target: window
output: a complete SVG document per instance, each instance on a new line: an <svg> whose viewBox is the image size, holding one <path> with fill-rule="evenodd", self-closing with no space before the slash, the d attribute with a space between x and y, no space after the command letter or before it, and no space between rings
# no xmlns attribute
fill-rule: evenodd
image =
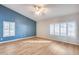
<svg viewBox="0 0 79 59"><path fill-rule="evenodd" d="M50 34L54 34L54 24L50 24Z"/></svg>
<svg viewBox="0 0 79 59"><path fill-rule="evenodd" d="M75 37L76 37L76 23L74 22L69 22L68 25L68 36Z"/></svg>
<svg viewBox="0 0 79 59"><path fill-rule="evenodd" d="M66 29L67 24L66 23L62 23L61 25L60 23L60 27L61 31L60 29L61 33L61 36L66 36L67 31L66 33L66 31L67 27Z"/></svg>
<svg viewBox="0 0 79 59"><path fill-rule="evenodd" d="M59 35L59 24L55 24L55 35Z"/></svg>
<svg viewBox="0 0 79 59"><path fill-rule="evenodd" d="M10 36L15 36L15 23L13 22L8 23L10 24Z"/></svg>
<svg viewBox="0 0 79 59"><path fill-rule="evenodd" d="M68 36L69 37L76 38L76 22L72 21L74 22L69 22L57 24L50 24L50 34L61 36L63 36L67 37Z"/></svg>
<svg viewBox="0 0 79 59"><path fill-rule="evenodd" d="M3 23L3 37L14 36L15 36L15 22L11 22L5 21Z"/></svg>
<svg viewBox="0 0 79 59"><path fill-rule="evenodd" d="M10 32L9 27L9 22L3 22L3 37L9 36L9 30Z"/></svg>

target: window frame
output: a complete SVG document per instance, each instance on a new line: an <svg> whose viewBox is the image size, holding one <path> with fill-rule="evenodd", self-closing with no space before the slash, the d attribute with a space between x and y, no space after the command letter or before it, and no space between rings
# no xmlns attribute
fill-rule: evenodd
<svg viewBox="0 0 79 59"><path fill-rule="evenodd" d="M15 36L15 27L15 22L5 21L3 21L3 37L6 37ZM13 24L14 29L12 31L12 25L10 24L14 23L14 26ZM8 27L5 26L8 24ZM7 29L8 30L5 29L6 27ZM14 32L14 33L12 33L10 32ZM8 33L7 35L5 34ZM6 25L6 23L7 23L7 24ZM8 31L8 32L7 33L7 31Z"/></svg>
<svg viewBox="0 0 79 59"><path fill-rule="evenodd" d="M54 25L54 34L52 34L52 35L54 35L54 36L69 37L69 38L76 38L77 37L77 33L76 32L77 31L77 23L75 21L71 21L71 22L62 22L62 23L50 24L51 26L50 27L52 27L52 25ZM73 26L73 27L75 30L73 30L74 31L74 36L73 35L68 36L68 27L69 26L68 23L71 23L72 25L75 24L75 26ZM59 25L59 34L58 35L56 34L56 30L55 30L56 24L58 24ZM62 32L62 30L61 29L63 29L63 33L65 33L65 35L63 35L61 32ZM64 26L64 28L62 26ZM52 31L50 31L51 33ZM65 24L65 25L62 24ZM62 25L62 26L61 25ZM51 29L51 28L50 28ZM72 29L71 29L72 30ZM51 34L50 35L51 35Z"/></svg>

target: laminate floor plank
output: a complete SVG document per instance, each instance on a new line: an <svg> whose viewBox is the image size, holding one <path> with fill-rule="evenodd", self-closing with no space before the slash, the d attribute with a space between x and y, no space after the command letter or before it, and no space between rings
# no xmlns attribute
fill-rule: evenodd
<svg viewBox="0 0 79 59"><path fill-rule="evenodd" d="M51 40L46 39L37 37L35 37L33 38L20 40L14 41L16 42L1 43L0 46L0 55L75 55L79 54L79 45L76 45L62 42Z"/></svg>

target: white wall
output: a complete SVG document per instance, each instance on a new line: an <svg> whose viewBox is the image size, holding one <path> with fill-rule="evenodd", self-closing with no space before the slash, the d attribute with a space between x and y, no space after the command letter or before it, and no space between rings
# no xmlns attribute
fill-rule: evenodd
<svg viewBox="0 0 79 59"><path fill-rule="evenodd" d="M70 43L74 43L78 44L79 42L79 36L78 38L79 34L79 30L78 32L79 24L78 25L79 21L79 13L77 13L75 14L67 15L59 17L48 19L46 20L42 20L37 22L37 36L39 37L48 38L49 39L61 41ZM49 28L50 24L61 23L65 22L69 22L70 21L76 21L77 23L77 38L76 39L65 37L51 36L49 34Z"/></svg>

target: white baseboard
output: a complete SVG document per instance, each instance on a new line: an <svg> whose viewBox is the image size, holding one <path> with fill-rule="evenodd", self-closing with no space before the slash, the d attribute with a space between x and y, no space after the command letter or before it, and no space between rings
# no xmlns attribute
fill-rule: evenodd
<svg viewBox="0 0 79 59"><path fill-rule="evenodd" d="M50 38L45 37L47 38L44 37L39 37L38 35L38 38L41 38L50 40L54 41L52 40L57 41L67 43L77 45L79 45L79 43L73 42L64 41L60 40L57 39L57 40Z"/></svg>
<svg viewBox="0 0 79 59"><path fill-rule="evenodd" d="M28 39L36 37L37 36L32 36L30 37L20 38L12 40L1 42L0 43L0 44L3 43L13 42L19 40L21 40Z"/></svg>

